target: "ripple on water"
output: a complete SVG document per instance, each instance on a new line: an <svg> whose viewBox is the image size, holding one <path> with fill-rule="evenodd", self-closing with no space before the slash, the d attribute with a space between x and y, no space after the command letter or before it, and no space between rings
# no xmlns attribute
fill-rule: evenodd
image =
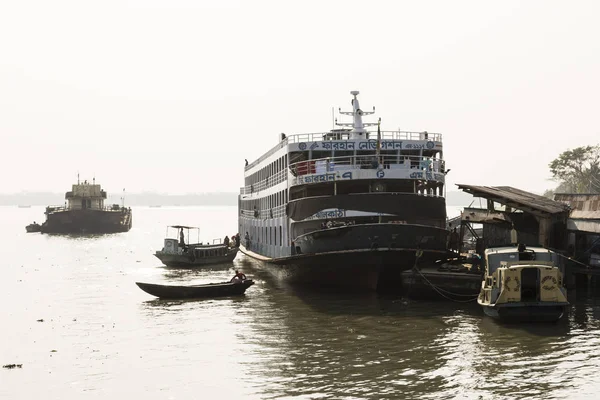
<svg viewBox="0 0 600 400"><path fill-rule="evenodd" d="M600 307L594 298L574 302L564 321L555 325L502 325L484 316L477 305L408 301L397 298L291 287L260 264L239 256L232 265L215 266L210 269L181 269L160 267L152 253L162 242L165 226L177 219L201 222L208 239L223 236L223 232L209 230L236 225L236 208L136 209L135 229L126 234L100 237L15 236L32 217L20 220L17 212L0 208L0 218L7 228L0 233L12 246L6 250L0 299L3 325L0 349L3 364L24 363L21 370L0 369L0 397L80 399L83 393L94 393L99 399L117 393L147 399L220 397L225 389L232 398L269 399L330 399L463 398L467 399L542 398L592 398L600 388ZM186 284L226 281L237 267L257 281L243 297L192 301L167 301L154 299L135 286L135 281Z"/></svg>

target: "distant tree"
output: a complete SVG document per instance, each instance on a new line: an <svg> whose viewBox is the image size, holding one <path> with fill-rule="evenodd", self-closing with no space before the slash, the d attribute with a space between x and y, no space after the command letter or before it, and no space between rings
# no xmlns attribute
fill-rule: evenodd
<svg viewBox="0 0 600 400"><path fill-rule="evenodd" d="M558 181L559 185L555 191L556 192L589 193L600 193L600 145L594 146L585 146L565 151L549 164L550 169L554 180Z"/></svg>
<svg viewBox="0 0 600 400"><path fill-rule="evenodd" d="M554 189L549 189L545 191L544 190L543 196L550 199L554 199L554 195L556 192L556 190Z"/></svg>

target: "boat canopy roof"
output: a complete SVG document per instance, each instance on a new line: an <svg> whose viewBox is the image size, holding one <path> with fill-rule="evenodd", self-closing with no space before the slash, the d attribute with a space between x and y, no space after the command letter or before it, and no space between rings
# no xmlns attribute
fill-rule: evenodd
<svg viewBox="0 0 600 400"><path fill-rule="evenodd" d="M227 246L223 245L225 244L215 244L211 245L198 245L192 246L196 249L201 250L205 250L220 249Z"/></svg>
<svg viewBox="0 0 600 400"><path fill-rule="evenodd" d="M170 225L169 228L182 229L180 228L187 229L200 229L197 227L188 226L178 225Z"/></svg>
<svg viewBox="0 0 600 400"><path fill-rule="evenodd" d="M488 273L490 275L501 266L502 261L509 262L527 261L531 265L536 265L536 261L549 262L558 267L560 262L558 254L546 248L533 246L531 247L523 247L521 252L517 246L510 247L503 247L489 248L485 250L485 255Z"/></svg>

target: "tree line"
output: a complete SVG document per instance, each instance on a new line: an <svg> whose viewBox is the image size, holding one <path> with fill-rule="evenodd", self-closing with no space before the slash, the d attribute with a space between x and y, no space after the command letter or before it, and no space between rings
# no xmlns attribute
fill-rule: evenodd
<svg viewBox="0 0 600 400"><path fill-rule="evenodd" d="M555 193L585 193L596 194L600 193L600 144L593 146L584 146L565 151L549 164L550 171L554 181L558 182L558 186L554 189L548 190L543 195L552 198Z"/></svg>

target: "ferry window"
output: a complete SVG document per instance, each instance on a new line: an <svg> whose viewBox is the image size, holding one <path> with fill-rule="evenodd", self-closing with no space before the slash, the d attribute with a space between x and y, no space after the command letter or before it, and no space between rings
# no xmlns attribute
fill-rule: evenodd
<svg viewBox="0 0 600 400"><path fill-rule="evenodd" d="M280 224L279 229L279 244L281 247L283 243L282 238L282 227Z"/></svg>
<svg viewBox="0 0 600 400"><path fill-rule="evenodd" d="M330 151L312 151L312 154L311 159L322 159L333 156L332 155L332 152Z"/></svg>

